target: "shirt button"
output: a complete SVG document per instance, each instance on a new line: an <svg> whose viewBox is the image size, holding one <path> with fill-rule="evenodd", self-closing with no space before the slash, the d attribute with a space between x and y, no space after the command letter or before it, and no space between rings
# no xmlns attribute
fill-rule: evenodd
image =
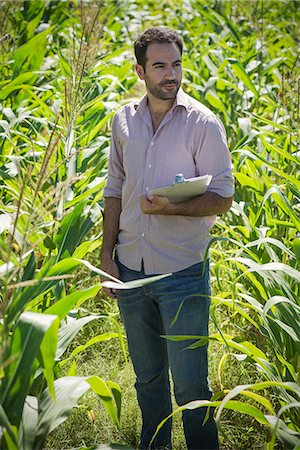
<svg viewBox="0 0 300 450"><path fill-rule="evenodd" d="M153 140L150 145L153 146L154 144Z"/></svg>
<svg viewBox="0 0 300 450"><path fill-rule="evenodd" d="M148 167L151 168L152 166L153 165L149 164Z"/></svg>
<svg viewBox="0 0 300 450"><path fill-rule="evenodd" d="M146 234L142 233L141 236L144 237L145 235Z"/></svg>
<svg viewBox="0 0 300 450"><path fill-rule="evenodd" d="M149 189L149 187L146 187L146 191L150 190Z"/></svg>

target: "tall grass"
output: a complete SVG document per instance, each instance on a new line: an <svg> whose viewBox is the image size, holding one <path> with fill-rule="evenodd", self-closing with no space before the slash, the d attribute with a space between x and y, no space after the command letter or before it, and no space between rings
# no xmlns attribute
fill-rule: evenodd
<svg viewBox="0 0 300 450"><path fill-rule="evenodd" d="M186 44L184 56L184 89L215 111L224 122L233 159L236 184L235 200L230 213L218 220L210 247L213 280L211 348L220 356L218 362L212 355L212 365L217 367L213 384L223 447L229 449L256 447L296 449L299 444L299 307L300 222L299 145L299 9L296 1L220 1L188 0L180 2L56 2L49 2L2 2L0 6L1 37L0 68L0 152L1 200L0 204L1 341L1 397L0 414L3 448L33 448L43 444L48 433L67 416L81 394L90 387L99 395L116 425L120 425L120 389L113 381L119 380L129 411L123 413L121 432L109 431L110 425L100 426L106 414L90 396L85 401L94 405L81 408L86 422L99 424L101 435L87 426L77 439L72 433L66 440L71 447L114 440L135 447L137 440L132 402L124 384L133 383L132 374L124 362L126 355L121 328L115 306L108 303L99 290L98 250L101 244L102 192L105 181L111 118L116 108L129 98L141 94L133 69L132 42L137 32L150 25L164 24L181 30ZM55 408L52 398L55 394L60 400L57 419L29 413L39 405L41 411ZM69 396L75 385L81 386L65 410L66 397L60 397L61 387L65 385ZM61 436L67 433L68 423L48 444L60 448ZM74 429L82 428L82 415L73 413ZM238 431L241 424L250 425L244 437ZM38 433L32 433L27 421L37 424ZM174 448L184 448L182 437L178 437ZM234 379L231 367L241 375ZM35 351L29 351L35 338ZM206 342L200 337L197 346ZM20 383L27 372L26 383ZM105 382L108 373L112 381Z"/></svg>

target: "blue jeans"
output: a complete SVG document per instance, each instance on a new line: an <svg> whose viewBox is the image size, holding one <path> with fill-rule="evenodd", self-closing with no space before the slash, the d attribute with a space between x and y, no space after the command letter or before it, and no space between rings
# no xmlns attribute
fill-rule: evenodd
<svg viewBox="0 0 300 450"><path fill-rule="evenodd" d="M117 291L119 309L127 334L129 350L136 376L135 386L142 415L142 429L139 449L171 449L171 418L166 422L149 448L150 442L159 423L172 412L169 375L170 368L174 385L174 392L177 404L182 405L194 400L205 399L210 400L212 393L209 385L208 376L207 345L192 349L184 349L195 340L173 341L160 337L164 335L184 335L207 336L210 301L209 265L207 264L203 273L203 263L199 263L168 277L136 289ZM183 411L183 426L188 449L201 450L218 450L217 429L211 413L209 419L203 427L202 423L206 412L206 407ZM121 280L126 281L147 277L143 270L139 272L133 271L118 262ZM177 319L172 326L172 322L182 302L183 304Z"/></svg>

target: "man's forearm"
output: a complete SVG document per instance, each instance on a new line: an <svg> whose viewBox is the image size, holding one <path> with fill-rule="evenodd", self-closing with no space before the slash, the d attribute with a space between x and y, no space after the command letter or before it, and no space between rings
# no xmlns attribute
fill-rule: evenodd
<svg viewBox="0 0 300 450"><path fill-rule="evenodd" d="M215 193L209 191L204 194L184 202L172 203L165 197L151 196L141 198L141 206L143 213L148 214L179 215L195 217L200 217L224 214L231 208L232 198L224 198Z"/></svg>
<svg viewBox="0 0 300 450"><path fill-rule="evenodd" d="M232 203L232 198L226 198L222 197L215 193L209 191L204 194L200 196L196 197L184 202L176 203L171 203L170 214L179 215L199 217L217 215L223 214L227 212L230 208Z"/></svg>
<svg viewBox="0 0 300 450"><path fill-rule="evenodd" d="M107 258L111 258L113 254L114 248L117 241L119 230L119 221L121 210L121 200L117 198L107 197L105 200L104 214L103 231L103 239L101 251L101 260Z"/></svg>

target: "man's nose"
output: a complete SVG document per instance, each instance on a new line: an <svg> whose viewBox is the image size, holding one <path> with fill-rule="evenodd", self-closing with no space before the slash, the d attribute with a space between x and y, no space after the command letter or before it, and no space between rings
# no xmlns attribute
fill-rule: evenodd
<svg viewBox="0 0 300 450"><path fill-rule="evenodd" d="M168 79L174 79L176 78L175 69L172 67L170 67L166 69L165 78Z"/></svg>

